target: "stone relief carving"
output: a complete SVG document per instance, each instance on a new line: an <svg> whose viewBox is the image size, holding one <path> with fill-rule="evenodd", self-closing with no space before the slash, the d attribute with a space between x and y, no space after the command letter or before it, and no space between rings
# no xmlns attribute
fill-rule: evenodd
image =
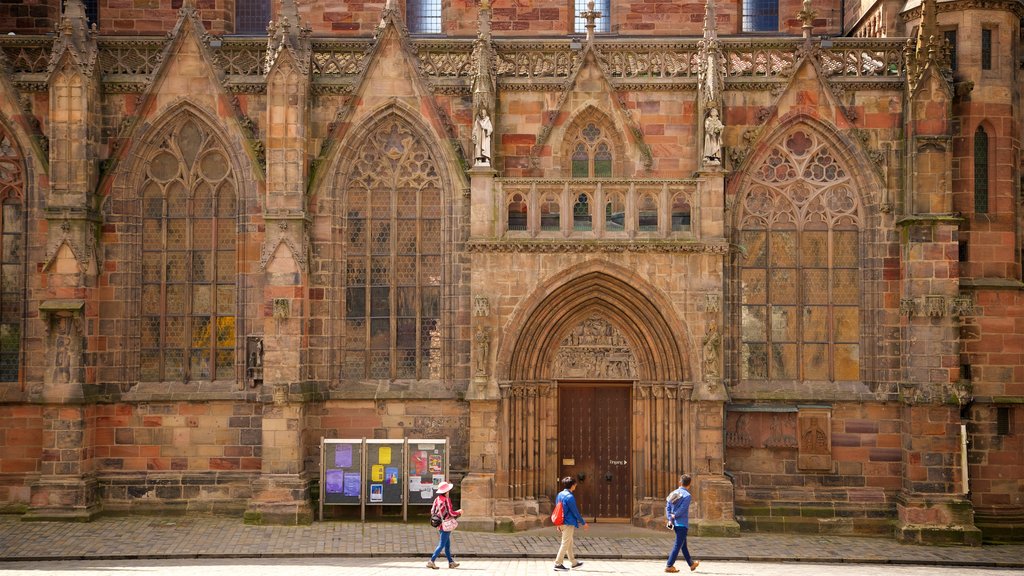
<svg viewBox="0 0 1024 576"><path fill-rule="evenodd" d="M709 326L704 336L702 346L702 355L704 375L705 380L717 380L721 375L719 360L719 352L721 344L721 338L716 321L712 321Z"/></svg>
<svg viewBox="0 0 1024 576"><path fill-rule="evenodd" d="M571 330L562 341L556 355L552 372L554 377L567 378L619 379L635 379L638 373L636 359L630 347L629 343L616 327L603 318L595 316L585 320Z"/></svg>
<svg viewBox="0 0 1024 576"><path fill-rule="evenodd" d="M807 409L800 411L797 419L799 442L798 467L805 470L831 470L831 442L830 411L826 409Z"/></svg>
<svg viewBox="0 0 1024 576"><path fill-rule="evenodd" d="M485 296L474 296L473 316L478 317L486 317L490 315L489 299Z"/></svg>
<svg viewBox="0 0 1024 576"><path fill-rule="evenodd" d="M474 374L479 378L487 376L489 372L490 350L490 327L478 326L474 339L476 348Z"/></svg>
<svg viewBox="0 0 1024 576"><path fill-rule="evenodd" d="M943 317L946 312L946 300L944 296L940 295L926 295L924 298L924 306L925 314L930 317Z"/></svg>

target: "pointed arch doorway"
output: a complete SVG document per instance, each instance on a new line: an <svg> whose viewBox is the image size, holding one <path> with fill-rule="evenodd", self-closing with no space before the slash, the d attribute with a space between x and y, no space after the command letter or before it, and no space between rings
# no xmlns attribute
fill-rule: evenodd
<svg viewBox="0 0 1024 576"><path fill-rule="evenodd" d="M603 521L634 520L645 514L651 499L663 498L681 467L690 465L692 426L688 361L681 345L686 330L673 318L671 305L641 279L605 261L591 264L599 270L577 270L556 285L538 289L536 301L524 309L522 319L509 328L516 338L499 355L498 370L508 376L501 384L499 469L495 477L498 498L508 498L513 509L530 510L535 502L542 514L559 490L558 479L572 474L581 483L576 492L585 518Z"/></svg>

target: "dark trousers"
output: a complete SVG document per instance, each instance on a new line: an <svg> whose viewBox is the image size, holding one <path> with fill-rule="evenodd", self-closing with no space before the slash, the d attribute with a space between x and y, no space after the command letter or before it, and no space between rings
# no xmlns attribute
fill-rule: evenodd
<svg viewBox="0 0 1024 576"><path fill-rule="evenodd" d="M692 560L688 550L686 541L688 529L688 527L680 526L674 526L674 530L676 537L674 546L668 558L667 566L673 566L681 549L688 566L692 565Z"/></svg>

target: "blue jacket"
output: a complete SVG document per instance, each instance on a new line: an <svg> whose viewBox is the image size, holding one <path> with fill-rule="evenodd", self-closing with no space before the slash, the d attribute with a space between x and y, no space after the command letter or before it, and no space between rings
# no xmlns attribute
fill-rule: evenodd
<svg viewBox="0 0 1024 576"><path fill-rule="evenodd" d="M570 490L567 489L560 492L556 498L556 504L561 501L563 508L564 525L570 525L575 527L579 527L586 524L577 507L574 495Z"/></svg>
<svg viewBox="0 0 1024 576"><path fill-rule="evenodd" d="M672 521L675 526L688 527L688 514L691 501L691 493L683 487L679 487L666 498L666 516L667 520Z"/></svg>

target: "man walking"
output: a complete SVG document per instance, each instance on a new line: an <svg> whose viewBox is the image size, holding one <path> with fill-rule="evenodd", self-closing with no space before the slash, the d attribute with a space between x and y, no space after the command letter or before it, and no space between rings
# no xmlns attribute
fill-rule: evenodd
<svg viewBox="0 0 1024 576"><path fill-rule="evenodd" d="M570 569L563 564L563 558L567 555L572 568L576 568L582 565L583 561L577 562L573 550L573 541L575 529L582 525L585 530L588 526L582 517L577 507L575 498L573 494L577 485L576 479L570 476L563 478L561 482L563 489L557 496L556 505L561 502L563 510L564 524L555 528L561 531L561 544L555 560L554 571L566 571Z"/></svg>
<svg viewBox="0 0 1024 576"><path fill-rule="evenodd" d="M679 480L679 487L666 497L666 517L675 532L676 537L674 546L668 558L665 572L674 573L679 571L674 564L681 549L685 559L691 571L696 570L700 561L693 561L687 548L688 514L691 501L691 495L689 488L692 478L687 474L682 474Z"/></svg>

